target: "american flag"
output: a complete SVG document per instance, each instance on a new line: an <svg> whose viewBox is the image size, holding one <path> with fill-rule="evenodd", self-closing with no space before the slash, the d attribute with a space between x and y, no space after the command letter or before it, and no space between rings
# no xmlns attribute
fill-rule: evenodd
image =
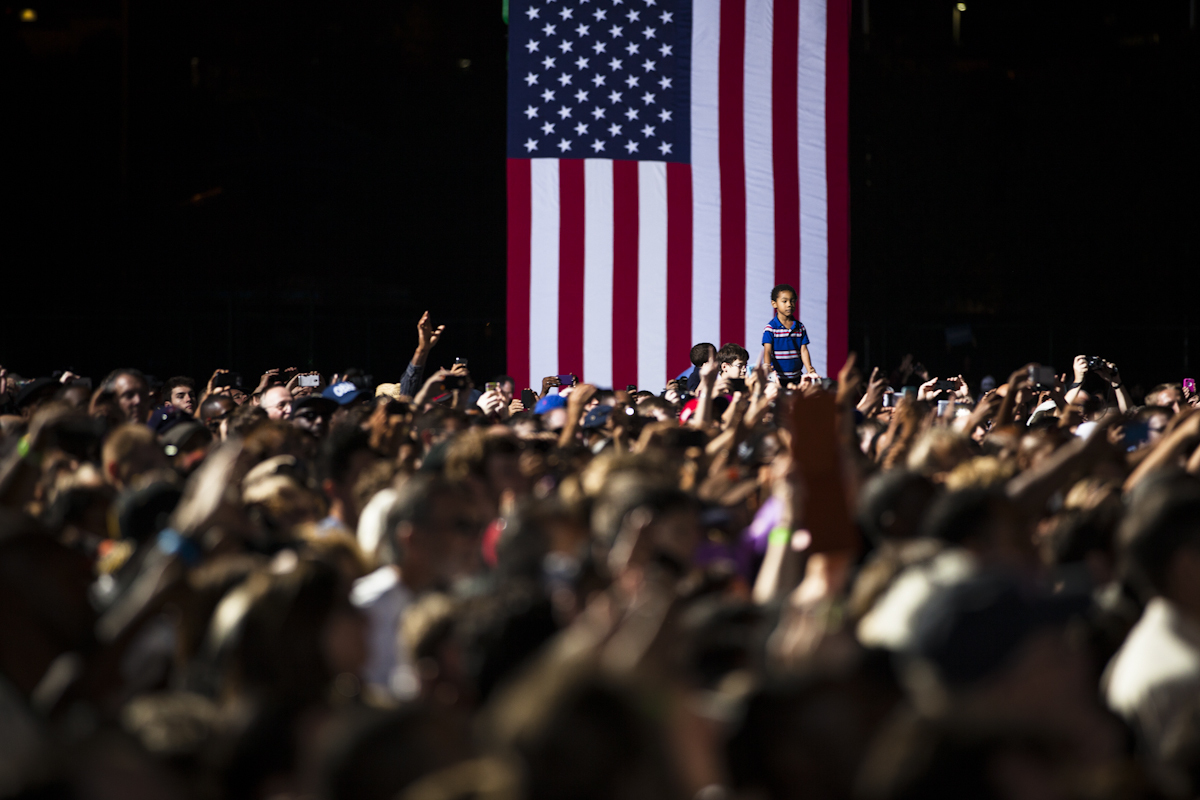
<svg viewBox="0 0 1200 800"><path fill-rule="evenodd" d="M771 318L770 289L787 282L799 290L799 318L809 330L814 367L824 375L841 366L847 351L848 251L847 110L849 0L511 0L509 16L508 175L508 369L519 386L535 386L542 376L571 372L596 385L622 387L632 383L655 391L689 366L689 349L697 342L740 343L757 359L764 324Z"/></svg>

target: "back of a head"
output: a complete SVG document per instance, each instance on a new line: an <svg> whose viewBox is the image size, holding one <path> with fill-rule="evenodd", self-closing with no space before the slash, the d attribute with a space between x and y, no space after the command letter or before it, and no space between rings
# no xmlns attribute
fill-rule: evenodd
<svg viewBox="0 0 1200 800"><path fill-rule="evenodd" d="M328 800L392 800L419 778L457 763L471 755L468 732L456 716L434 707L418 703L384 713L373 713L350 723L335 744L325 766L324 795Z"/></svg>
<svg viewBox="0 0 1200 800"><path fill-rule="evenodd" d="M703 342L695 345L690 352L690 359L693 366L698 367L708 362L716 354L717 348L711 343Z"/></svg>
<svg viewBox="0 0 1200 800"><path fill-rule="evenodd" d="M1182 547L1200 547L1200 481L1184 473L1168 473L1153 480L1135 493L1118 533L1123 568L1128 579L1146 597L1168 593L1167 572L1174 555Z"/></svg>
<svg viewBox="0 0 1200 800"><path fill-rule="evenodd" d="M363 451L370 451L370 443L369 434L358 426L348 425L338 425L332 429L322 442L318 459L318 473L321 480L331 480L337 483L343 481L349 474L353 464L353 458L356 453Z"/></svg>
<svg viewBox="0 0 1200 800"><path fill-rule="evenodd" d="M399 564L403 560L395 537L396 527L406 524L418 527L429 523L438 502L446 495L461 496L462 488L435 473L418 473L407 480L396 492L396 498L387 513L385 531L376 548L378 562L386 564Z"/></svg>
<svg viewBox="0 0 1200 800"><path fill-rule="evenodd" d="M108 435L104 442L102 450L102 459L105 476L119 485L128 484L134 477L149 470L167 466L166 457L159 448L153 431L144 424L130 423L121 426Z"/></svg>
<svg viewBox="0 0 1200 800"><path fill-rule="evenodd" d="M951 544L962 544L981 534L989 523L993 508L1004 499L998 492L985 489L973 488L944 494L931 504L921 524L921 535L941 540Z"/></svg>
<svg viewBox="0 0 1200 800"><path fill-rule="evenodd" d="M877 546L886 540L900 540L912 538L917 534L921 520L935 496L935 487L929 479L921 475L901 468L875 474L865 485L858 499L857 520L863 534Z"/></svg>

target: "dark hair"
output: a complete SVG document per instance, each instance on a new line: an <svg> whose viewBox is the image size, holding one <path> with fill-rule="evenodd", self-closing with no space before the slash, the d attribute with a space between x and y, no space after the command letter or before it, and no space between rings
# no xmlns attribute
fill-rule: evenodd
<svg viewBox="0 0 1200 800"><path fill-rule="evenodd" d="M1141 492L1136 493L1134 501L1121 526L1119 536L1122 546L1123 566L1132 584L1147 597L1166 592L1168 568L1177 551L1186 546L1200 546L1200 483L1190 476L1174 474L1162 477Z"/></svg>
<svg viewBox="0 0 1200 800"><path fill-rule="evenodd" d="M161 392L168 401L174 389L179 386L185 386L195 391L195 382L192 378L185 376L177 376L169 379L162 385Z"/></svg>
<svg viewBox="0 0 1200 800"><path fill-rule="evenodd" d="M343 481L349 473L353 457L359 451L370 451L369 433L357 426L343 424L333 428L322 442L318 458L318 473L322 481L327 479L337 482Z"/></svg>
<svg viewBox="0 0 1200 800"><path fill-rule="evenodd" d="M794 297L798 297L798 294L794 287L786 283L781 283L772 288L771 295L771 301L775 302L780 294L785 291L791 292Z"/></svg>
<svg viewBox="0 0 1200 800"><path fill-rule="evenodd" d="M492 382L498 383L502 385L506 383L511 383L515 385L515 380L511 376L502 374L494 377Z"/></svg>
<svg viewBox="0 0 1200 800"><path fill-rule="evenodd" d="M748 362L749 358L749 353L745 348L738 344L730 342L724 345L718 353L717 358L718 364L727 364L734 363L739 360Z"/></svg>
<svg viewBox="0 0 1200 800"><path fill-rule="evenodd" d="M690 354L691 363L697 367L709 361L709 352L715 353L717 349L712 343L702 342L692 347Z"/></svg>
<svg viewBox="0 0 1200 800"><path fill-rule="evenodd" d="M992 490L981 488L970 488L945 494L933 502L921 525L922 535L953 544L960 545L982 532L995 512L999 504L1004 502L1004 496Z"/></svg>

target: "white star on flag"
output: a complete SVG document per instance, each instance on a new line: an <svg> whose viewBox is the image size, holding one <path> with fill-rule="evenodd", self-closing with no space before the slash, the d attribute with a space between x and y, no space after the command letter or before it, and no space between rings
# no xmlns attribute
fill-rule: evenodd
<svg viewBox="0 0 1200 800"><path fill-rule="evenodd" d="M528 152L532 152L537 146L537 141L530 138L523 144Z"/></svg>
<svg viewBox="0 0 1200 800"><path fill-rule="evenodd" d="M537 109L531 105L525 109L525 113L527 117L527 119L531 119L537 116Z"/></svg>
<svg viewBox="0 0 1200 800"><path fill-rule="evenodd" d="M565 152L565 151L570 149L571 144L567 139L562 139L558 145L561 151Z"/></svg>
<svg viewBox="0 0 1200 800"><path fill-rule="evenodd" d="M620 124L613 123L608 129L610 136L617 136L621 133L622 127Z"/></svg>
<svg viewBox="0 0 1200 800"><path fill-rule="evenodd" d="M631 140L628 140L625 146L628 152L632 154L638 150L638 143Z"/></svg>
<svg viewBox="0 0 1200 800"><path fill-rule="evenodd" d="M535 7L529 7L526 11L528 18L530 19L539 18L539 10Z"/></svg>
<svg viewBox="0 0 1200 800"><path fill-rule="evenodd" d="M555 126L554 123L547 121L541 127L542 132L547 135L552 134L554 131Z"/></svg>
<svg viewBox="0 0 1200 800"><path fill-rule="evenodd" d="M594 152L599 152L604 149L606 143L598 139L596 139L592 144Z"/></svg>
<svg viewBox="0 0 1200 800"><path fill-rule="evenodd" d="M531 53L539 50L539 41L531 40L526 43L527 50Z"/></svg>
<svg viewBox="0 0 1200 800"><path fill-rule="evenodd" d="M655 131L655 127L646 124L641 131L644 137L648 137L653 136Z"/></svg>
<svg viewBox="0 0 1200 800"><path fill-rule="evenodd" d="M524 80L525 80L528 86L532 86L538 82L538 77L533 73L528 73Z"/></svg>
<svg viewBox="0 0 1200 800"><path fill-rule="evenodd" d="M672 150L672 145L666 142L662 142L658 148L664 156L670 154Z"/></svg>

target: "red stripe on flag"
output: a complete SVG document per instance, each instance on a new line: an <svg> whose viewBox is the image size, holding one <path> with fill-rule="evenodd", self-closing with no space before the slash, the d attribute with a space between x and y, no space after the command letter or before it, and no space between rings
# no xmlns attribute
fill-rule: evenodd
<svg viewBox="0 0 1200 800"><path fill-rule="evenodd" d="M826 53L826 158L828 237L827 328L827 375L835 375L844 363L848 352L849 237L848 133L849 30L851 13L850 0L827 0Z"/></svg>
<svg viewBox="0 0 1200 800"><path fill-rule="evenodd" d="M559 161L559 192L560 214L559 251L558 374L574 373L578 375L582 374L583 362L584 259L585 204L584 179L584 162L580 159L564 159Z"/></svg>
<svg viewBox="0 0 1200 800"><path fill-rule="evenodd" d="M690 365L692 317L692 250L693 244L691 167L685 164L668 162L666 166L667 184L667 303L666 315L668 380L679 374Z"/></svg>
<svg viewBox="0 0 1200 800"><path fill-rule="evenodd" d="M512 376L518 389L529 386L529 343L531 232L531 162L526 159L508 159L507 164L508 241L507 258L508 265L507 284L507 373Z"/></svg>
<svg viewBox="0 0 1200 800"><path fill-rule="evenodd" d="M744 324L746 280L746 200L744 146L744 86L745 0L722 0L720 10L718 109L719 131L718 154L720 177L721 209L721 259L720 330L722 342L740 342L745 336Z"/></svg>
<svg viewBox="0 0 1200 800"><path fill-rule="evenodd" d="M772 128L775 234L775 284L787 283L795 287L800 287L800 200L797 109L798 75L799 3L786 1L774 3L772 67Z"/></svg>
<svg viewBox="0 0 1200 800"><path fill-rule="evenodd" d="M613 330L612 334L613 362L612 386L620 387L637 382L638 364L638 242L639 231L638 163L633 161L613 161L613 211L614 215L613 236Z"/></svg>

